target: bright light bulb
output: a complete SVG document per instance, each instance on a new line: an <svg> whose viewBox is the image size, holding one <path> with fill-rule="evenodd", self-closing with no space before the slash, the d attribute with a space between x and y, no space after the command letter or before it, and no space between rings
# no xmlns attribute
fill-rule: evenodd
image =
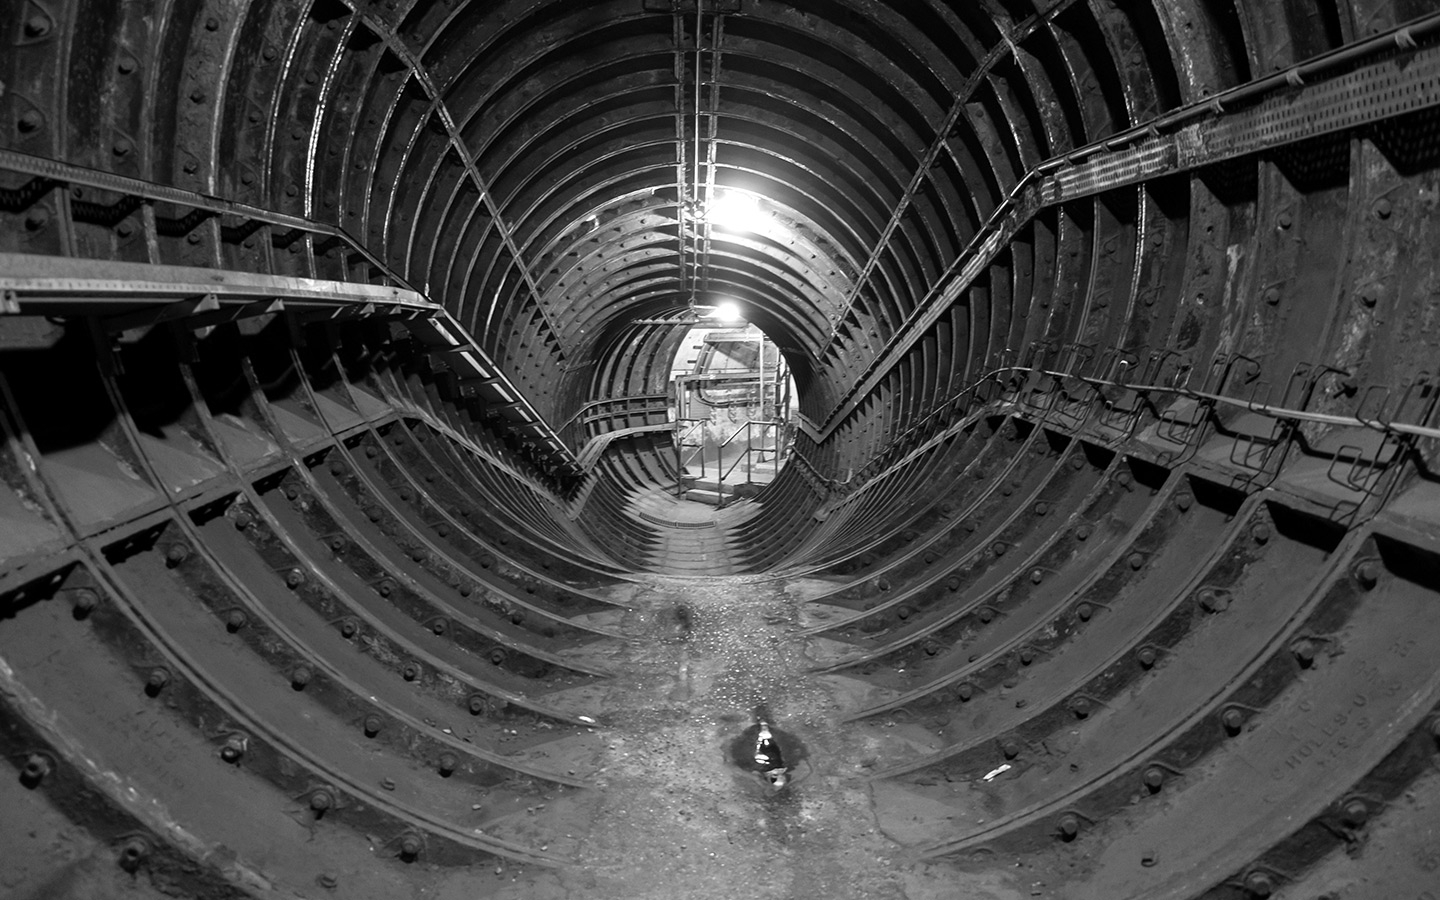
<svg viewBox="0 0 1440 900"><path fill-rule="evenodd" d="M741 317L741 311L736 303L727 301L717 305L712 313L713 317L723 322L733 322L738 321Z"/></svg>
<svg viewBox="0 0 1440 900"><path fill-rule="evenodd" d="M758 230L763 223L764 214L757 199L752 195L736 191L726 191L709 203L706 210L707 221L713 226L734 232L745 232Z"/></svg>

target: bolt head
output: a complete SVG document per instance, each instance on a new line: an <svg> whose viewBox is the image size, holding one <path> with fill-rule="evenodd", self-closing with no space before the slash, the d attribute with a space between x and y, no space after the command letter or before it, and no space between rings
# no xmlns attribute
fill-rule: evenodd
<svg viewBox="0 0 1440 900"><path fill-rule="evenodd" d="M1352 570L1356 581L1363 587L1367 589L1373 588L1378 582L1382 569L1381 565L1377 560L1363 560Z"/></svg>
<svg viewBox="0 0 1440 900"><path fill-rule="evenodd" d="M313 672L308 666L302 665L293 669L291 675L291 684L294 689L299 690L307 686L313 678Z"/></svg>
<svg viewBox="0 0 1440 900"><path fill-rule="evenodd" d="M1154 666L1157 659L1157 653L1153 648L1145 647L1139 650L1136 655L1138 661L1142 667L1148 669Z"/></svg>
<svg viewBox="0 0 1440 900"><path fill-rule="evenodd" d="M182 544L174 544L169 547L166 553L166 562L171 566L176 566L185 561L189 555L189 548Z"/></svg>
<svg viewBox="0 0 1440 900"><path fill-rule="evenodd" d="M1162 786L1165 780L1166 774L1164 770L1157 766L1149 766L1144 771L1142 775L1143 782L1147 788L1153 792L1159 790Z"/></svg>
<svg viewBox="0 0 1440 900"><path fill-rule="evenodd" d="M1256 871L1249 874L1245 879L1245 888L1253 897L1270 897L1274 890L1274 882L1268 873Z"/></svg>
<svg viewBox="0 0 1440 900"><path fill-rule="evenodd" d="M1090 700L1083 697L1078 697L1071 703L1071 709L1074 715L1078 718L1083 719L1088 717L1092 710L1092 704Z"/></svg>
<svg viewBox="0 0 1440 900"><path fill-rule="evenodd" d="M148 841L141 837L135 836L125 840L119 847L117 861L121 868L128 872L136 872L149 855L151 849Z"/></svg>
<svg viewBox="0 0 1440 900"><path fill-rule="evenodd" d="M21 782L28 788L33 788L39 785L41 781L51 773L52 767L48 758L40 754L30 754L21 772Z"/></svg>
<svg viewBox="0 0 1440 900"><path fill-rule="evenodd" d="M436 635L443 635L447 629L448 625L447 621L442 618L437 618L430 623L430 630Z"/></svg>
<svg viewBox="0 0 1440 900"><path fill-rule="evenodd" d="M499 666L504 664L508 658L507 652L502 648L493 648L488 655L489 660L495 665Z"/></svg>
<svg viewBox="0 0 1440 900"><path fill-rule="evenodd" d="M247 624L248 618L244 612L240 610L232 610L227 613L225 621L227 630L231 632L236 632L242 628Z"/></svg>
<svg viewBox="0 0 1440 900"><path fill-rule="evenodd" d="M1175 502L1178 509L1183 512L1189 510L1193 504L1193 495L1186 493L1182 493L1176 496Z"/></svg>
<svg viewBox="0 0 1440 900"><path fill-rule="evenodd" d="M46 36L50 31L52 26L49 17L42 14L36 13L26 18L24 25L25 36L29 38L37 38Z"/></svg>
<svg viewBox="0 0 1440 900"><path fill-rule="evenodd" d="M1143 567L1145 560L1144 554L1138 553L1133 553L1128 557L1127 562L1132 570L1138 570Z"/></svg>
<svg viewBox="0 0 1440 900"><path fill-rule="evenodd" d="M402 670L402 675L405 681L414 681L419 677L420 671L418 664L412 663L406 663Z"/></svg>
<svg viewBox="0 0 1440 900"><path fill-rule="evenodd" d="M1063 838L1067 840L1072 839L1079 833L1080 827L1080 823L1077 817L1073 815L1065 815L1060 820L1058 824L1059 831Z"/></svg>
<svg viewBox="0 0 1440 900"><path fill-rule="evenodd" d="M1222 715L1222 723L1226 731L1232 735L1238 734L1244 723L1244 715L1239 709L1226 709Z"/></svg>
<svg viewBox="0 0 1440 900"><path fill-rule="evenodd" d="M98 607L98 596L91 589L83 589L76 592L73 603L73 616L78 619L83 619L93 612Z"/></svg>
<svg viewBox="0 0 1440 900"><path fill-rule="evenodd" d="M333 805L333 797L327 790L316 790L310 796L309 801L309 805L312 810L318 813L329 810Z"/></svg>
<svg viewBox="0 0 1440 900"><path fill-rule="evenodd" d="M407 835L401 840L400 847L400 855L406 859L413 859L419 855L423 847L422 843L419 837L415 835Z"/></svg>
<svg viewBox="0 0 1440 900"><path fill-rule="evenodd" d="M487 699L482 695L475 694L468 698L468 709L472 715L479 715L485 712L487 704Z"/></svg>
<svg viewBox="0 0 1440 900"><path fill-rule="evenodd" d="M327 872L318 876L317 881L321 886L327 889L333 889L337 887L339 883L339 878L336 874Z"/></svg>
<svg viewBox="0 0 1440 900"><path fill-rule="evenodd" d="M366 735L372 737L378 734L383 726L383 720L377 715L372 714L366 717L363 724L363 729Z"/></svg>
<svg viewBox="0 0 1440 900"><path fill-rule="evenodd" d="M1370 809L1362 799L1352 799L1344 805L1342 812L1342 820L1348 827L1355 828L1363 826L1368 820L1370 816Z"/></svg>
<svg viewBox="0 0 1440 900"><path fill-rule="evenodd" d="M19 117L17 123L17 127L20 132L25 133L31 133L36 131L43 125L44 119L42 114L35 110L29 110Z"/></svg>
<svg viewBox="0 0 1440 900"><path fill-rule="evenodd" d="M146 687L146 691L152 696L156 695L167 686L170 681L171 676L168 670L162 667L157 667L150 670L147 677Z"/></svg>
<svg viewBox="0 0 1440 900"><path fill-rule="evenodd" d="M1317 650L1316 645L1311 641L1307 639L1301 639L1293 644L1291 649L1298 663L1303 667L1308 667L1312 665L1316 656Z"/></svg>
<svg viewBox="0 0 1440 900"><path fill-rule="evenodd" d="M1019 656L1019 660L1022 665L1028 665L1032 663L1034 659L1034 649L1027 647L1021 649Z"/></svg>

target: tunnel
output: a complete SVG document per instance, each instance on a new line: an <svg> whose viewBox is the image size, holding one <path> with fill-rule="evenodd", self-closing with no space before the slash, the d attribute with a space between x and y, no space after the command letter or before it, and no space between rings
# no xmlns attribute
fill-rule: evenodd
<svg viewBox="0 0 1440 900"><path fill-rule="evenodd" d="M1440 898L1440 10L1418 0L0 0L0 847L0 899L325 898L1064 900ZM783 467L710 505L693 502L672 370L694 327L722 308L738 316L794 390L762 410Z"/></svg>

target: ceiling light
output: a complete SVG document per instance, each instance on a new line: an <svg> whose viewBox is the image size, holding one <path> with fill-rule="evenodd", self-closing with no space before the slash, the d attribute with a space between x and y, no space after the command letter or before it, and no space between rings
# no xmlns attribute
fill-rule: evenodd
<svg viewBox="0 0 1440 900"><path fill-rule="evenodd" d="M731 190L719 195L708 204L706 210L706 219L712 226L733 232L744 232L757 231L763 226L766 217L757 198L747 193Z"/></svg>
<svg viewBox="0 0 1440 900"><path fill-rule="evenodd" d="M715 307L709 315L714 318L722 322L738 322L741 318L741 311L738 305L733 302L726 301L719 304Z"/></svg>

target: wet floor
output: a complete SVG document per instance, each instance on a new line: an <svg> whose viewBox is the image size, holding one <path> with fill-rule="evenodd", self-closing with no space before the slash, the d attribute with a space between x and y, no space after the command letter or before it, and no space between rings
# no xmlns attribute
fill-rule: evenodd
<svg viewBox="0 0 1440 900"><path fill-rule="evenodd" d="M811 677L797 620L800 602L785 596L775 583L747 577L671 579L656 576L647 580L618 624L628 639L609 662L618 675L593 699L603 726L594 766L601 789L574 810L566 840L578 865L558 873L514 872L514 897L613 900L871 898L922 900L1026 896L940 866L916 864L905 846L887 835L904 835L905 805L879 812L866 772L882 762L893 733L883 723L837 724L844 704L833 681ZM754 711L768 707L794 780L779 792L735 761L735 743L755 724Z"/></svg>

